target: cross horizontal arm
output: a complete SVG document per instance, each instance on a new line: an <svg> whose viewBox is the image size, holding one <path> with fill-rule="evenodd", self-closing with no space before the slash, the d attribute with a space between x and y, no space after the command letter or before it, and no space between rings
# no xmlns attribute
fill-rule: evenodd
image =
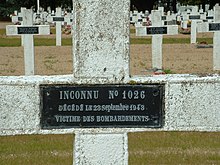
<svg viewBox="0 0 220 165"><path fill-rule="evenodd" d="M219 32L220 30L220 23L215 23L201 22L203 23L199 23L197 27L198 34L199 33L206 32Z"/></svg>
<svg viewBox="0 0 220 165"><path fill-rule="evenodd" d="M33 26L29 26L13 25L10 25L6 26L6 34L9 35L20 35L25 34L40 35L49 35L50 33L50 26L48 25Z"/></svg>
<svg viewBox="0 0 220 165"><path fill-rule="evenodd" d="M174 25L170 26L163 26L157 27L151 26L145 27L147 26L136 27L136 36L147 36L161 34L174 35L178 34L178 27L177 25Z"/></svg>

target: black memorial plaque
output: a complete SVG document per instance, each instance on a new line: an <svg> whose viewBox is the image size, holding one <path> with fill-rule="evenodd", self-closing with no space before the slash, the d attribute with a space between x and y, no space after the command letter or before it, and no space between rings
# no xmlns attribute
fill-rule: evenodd
<svg viewBox="0 0 220 165"><path fill-rule="evenodd" d="M17 27L18 33L19 34L39 34L39 27L33 27L29 26L31 27Z"/></svg>
<svg viewBox="0 0 220 165"><path fill-rule="evenodd" d="M53 21L56 22L64 22L64 17L53 17Z"/></svg>
<svg viewBox="0 0 220 165"><path fill-rule="evenodd" d="M190 15L189 18L191 20L195 20L200 19L200 15Z"/></svg>
<svg viewBox="0 0 220 165"><path fill-rule="evenodd" d="M208 20L211 20L215 18L212 16L206 16L207 21Z"/></svg>
<svg viewBox="0 0 220 165"><path fill-rule="evenodd" d="M163 113L164 91L164 85L104 85L82 86L55 85L55 86L40 86L41 96L41 125L43 129L76 128L91 128L108 127L112 128L117 127L126 127L131 128L136 127L161 128L163 125Z"/></svg>
<svg viewBox="0 0 220 165"><path fill-rule="evenodd" d="M161 19L162 20L166 20L167 19L166 16L162 16Z"/></svg>
<svg viewBox="0 0 220 165"><path fill-rule="evenodd" d="M220 23L210 23L209 26L209 31L220 31Z"/></svg>
<svg viewBox="0 0 220 165"><path fill-rule="evenodd" d="M23 17L18 17L18 21L23 21Z"/></svg>
<svg viewBox="0 0 220 165"><path fill-rule="evenodd" d="M147 34L153 34L151 35L158 34L167 34L167 27L147 27Z"/></svg>

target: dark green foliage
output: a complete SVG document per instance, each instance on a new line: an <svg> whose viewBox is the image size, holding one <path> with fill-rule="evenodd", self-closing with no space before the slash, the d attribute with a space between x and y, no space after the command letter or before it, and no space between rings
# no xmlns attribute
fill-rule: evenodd
<svg viewBox="0 0 220 165"><path fill-rule="evenodd" d="M14 10L16 10L20 11L20 8L23 7L36 9L37 3L37 1L35 0L6 0L0 0L0 16L6 17L7 16L8 16L14 12ZM40 6L44 8L45 11L49 5L54 11L56 9L54 8L61 6L59 7L66 8L72 8L72 0L41 0L40 2Z"/></svg>
<svg viewBox="0 0 220 165"><path fill-rule="evenodd" d="M0 0L0 16L6 17L7 16L8 16L14 12L14 10L20 10L20 7L32 8L36 9L37 3L36 5L37 1L35 0ZM176 2L179 2L184 5L196 5L203 4L203 6L206 4L210 4L212 8L217 2L218 4L219 0L171 0L161 0L162 4L171 4L172 7L173 5L173 10L175 11ZM46 10L48 6L50 6L54 11L56 7L68 8L72 8L72 0L41 0L40 2L40 6L44 8ZM141 6L145 6L143 5L147 2L144 0L131 0L131 3L136 5L140 3ZM148 6L149 6L157 4L158 0L152 0L148 2Z"/></svg>

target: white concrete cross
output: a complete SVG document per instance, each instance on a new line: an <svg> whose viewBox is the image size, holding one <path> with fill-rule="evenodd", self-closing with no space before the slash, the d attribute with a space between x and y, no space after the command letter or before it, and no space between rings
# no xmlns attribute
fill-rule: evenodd
<svg viewBox="0 0 220 165"><path fill-rule="evenodd" d="M187 29L188 28L187 23L188 25L189 16L187 12L183 12L181 16L181 26L183 29Z"/></svg>
<svg viewBox="0 0 220 165"><path fill-rule="evenodd" d="M207 23L208 22L213 22L214 18L213 14L212 16L206 16Z"/></svg>
<svg viewBox="0 0 220 165"><path fill-rule="evenodd" d="M152 36L152 68L162 69L162 45L163 35L174 35L178 34L178 27L177 25L173 25L163 26L162 23L162 18L161 11L156 10L152 10L151 16L152 22L152 26L144 27L144 26L136 28L136 36Z"/></svg>
<svg viewBox="0 0 220 165"><path fill-rule="evenodd" d="M18 23L19 22L22 26L23 22L23 12L26 8L25 7L21 7L20 11L21 10L19 13L16 11L14 11L15 16L12 16L12 22L14 23Z"/></svg>
<svg viewBox="0 0 220 165"><path fill-rule="evenodd" d="M6 34L9 35L22 35L24 38L23 43L24 41L24 50L25 68L25 75L34 75L34 45L33 36L36 35L49 35L50 33L50 27L46 25L36 26L33 25L33 11L31 10L26 10L26 8L23 12L24 15L23 20L23 25L8 25L6 28Z"/></svg>
<svg viewBox="0 0 220 165"><path fill-rule="evenodd" d="M213 45L213 70L220 70L220 6L216 5L214 8L214 22L210 23L211 22L205 22L198 24L198 33L203 32L214 32Z"/></svg>
<svg viewBox="0 0 220 165"><path fill-rule="evenodd" d="M201 16L198 12L198 7L196 6L195 5L192 12L189 16L189 20L191 20L191 41L190 39L191 43L191 44L195 44L196 42L197 34L196 36L197 32L197 23L200 19L201 21Z"/></svg>
<svg viewBox="0 0 220 165"><path fill-rule="evenodd" d="M61 8L56 8L56 16L52 17L54 23L55 21L56 25L56 46L61 46L62 44L62 22L64 22L64 16L61 16L62 10Z"/></svg>
<svg viewBox="0 0 220 165"><path fill-rule="evenodd" d="M13 12L15 13L15 16L12 16L11 20L13 21L11 22L15 24L20 23L22 26L23 24L23 11L27 8L21 7L21 12L18 13L17 11ZM24 41L23 35L21 35L21 44L23 47L23 39Z"/></svg>
<svg viewBox="0 0 220 165"><path fill-rule="evenodd" d="M13 15L11 19L12 23L14 23L15 24L19 22L21 23L23 19L23 17L18 15L14 15L14 17Z"/></svg>
<svg viewBox="0 0 220 165"><path fill-rule="evenodd" d="M74 18L72 13L67 13L64 18L64 22L68 25L72 25L73 20Z"/></svg>
<svg viewBox="0 0 220 165"><path fill-rule="evenodd" d="M138 11L134 10L136 11L133 11L133 14L131 11L130 21L132 24L136 24L138 21L138 15L139 15Z"/></svg>
<svg viewBox="0 0 220 165"><path fill-rule="evenodd" d="M164 7L158 7L158 10L161 11L161 17L162 27L165 23L165 21L167 18L164 14Z"/></svg>
<svg viewBox="0 0 220 165"><path fill-rule="evenodd" d="M128 143L127 132L141 131L220 131L220 114L218 110L220 106L220 76L204 77L173 75L171 76L167 75L159 77L146 77L140 76L130 77L129 73L129 14L130 0L104 0L74 0L73 3L76 16L75 21L76 22L73 47L74 47L74 75L42 76L4 76L0 77L0 135L37 134L44 134L75 133L74 154L74 165L85 165L89 164L96 165L128 165ZM165 120L160 128L142 128L116 127L115 123L126 120L148 122L152 112L152 119L159 116ZM99 121L114 121L110 127L82 128L63 127L64 124L72 124L78 120L77 113L83 109L84 113L82 125L85 119L90 125L96 126L94 119L95 115L98 115ZM164 86L164 92L160 93L156 87L150 94L145 91L134 90L134 83L143 86L148 85L157 87L159 85ZM96 90L98 85L102 91L107 86L113 86L112 90L108 91L107 98ZM149 101L157 108L150 107L145 109L139 102L146 96L148 97L142 102ZM156 102L159 97L165 109L158 115L153 113L159 109L160 103ZM148 115L140 116L126 116L128 110L134 115L138 111L143 111ZM45 129L42 127L55 123L60 122L61 128L57 129L56 124L54 128ZM128 90L118 94L118 86L122 86L130 85ZM104 101L107 105L99 108L100 103L94 104L99 95L100 94L100 102ZM100 110L107 111L103 113L108 117L109 111L113 111L113 115L106 118L100 115ZM121 103L120 99L127 99L129 106ZM61 116L50 117L57 111L61 112ZM115 99L119 106L116 107L111 101ZM74 104L64 104L66 100L76 103ZM48 121L42 118L49 113ZM159 120L153 120L152 124L158 124ZM87 116L91 110L94 116ZM66 111L72 111L68 117ZM129 104L136 100L135 104ZM148 98L153 96L153 100ZM57 84L63 84L62 87ZM114 114L116 109L118 113ZM117 115L121 112L121 116Z"/></svg>
<svg viewBox="0 0 220 165"><path fill-rule="evenodd" d="M176 25L177 18L176 13L175 15L172 11L172 13L169 11L168 11L166 16L165 25Z"/></svg>
<svg viewBox="0 0 220 165"><path fill-rule="evenodd" d="M210 7L210 6L211 5L207 4L205 6L205 12L209 12L208 11Z"/></svg>

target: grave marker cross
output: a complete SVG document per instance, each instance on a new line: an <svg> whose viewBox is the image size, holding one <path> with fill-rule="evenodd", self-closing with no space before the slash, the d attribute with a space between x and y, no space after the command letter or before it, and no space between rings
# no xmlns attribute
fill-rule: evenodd
<svg viewBox="0 0 220 165"><path fill-rule="evenodd" d="M152 10L152 26L147 26L149 27L143 26L136 27L136 35L139 36L151 36L152 34L152 68L162 69L162 45L163 35L166 34L170 35L174 35L178 34L178 26L176 25L172 25L162 26L162 16L161 11L156 10Z"/></svg>
<svg viewBox="0 0 220 165"><path fill-rule="evenodd" d="M25 38L23 39L24 43L24 49L25 71L25 75L34 75L34 43L33 36L36 35L49 35L50 33L50 27L47 25L33 26L33 11L29 9L30 10L25 9L23 12L23 24L25 25L8 25L6 28L6 34L9 35L21 35Z"/></svg>
<svg viewBox="0 0 220 165"><path fill-rule="evenodd" d="M194 9L190 15L189 16L189 20L191 20L191 44L195 44L196 42L196 38L197 34L196 36L197 32L197 23L201 18L201 17L198 12L198 7L194 7Z"/></svg>
<svg viewBox="0 0 220 165"><path fill-rule="evenodd" d="M128 165L128 143L127 132L151 130L153 129L119 128L117 124L113 125L109 128L100 127L96 128L91 127L87 129L79 127L72 129L66 129L65 124L75 125L79 118L75 116L84 110L83 120L88 120L82 124L96 124L93 120L96 115L106 122L113 119L115 123L127 120L149 122L150 116L154 119L160 116L163 121L160 131L179 131L183 130L219 131L219 112L216 111L220 105L215 98L213 102L213 95L219 99L219 76L210 81L210 77L203 79L191 77L162 77L162 79L146 78L142 77L130 78L129 73L129 14L130 0L73 0L74 8L76 17L74 22L76 22L74 37L74 76L49 76L13 77L1 78L0 93L0 134L5 135L44 133L76 133L74 146L74 165L85 165L89 164L96 165ZM152 106L135 110L134 106L139 104L131 104L136 100L140 104L140 99L144 99L144 93L147 97L147 100L156 106L159 106L154 97L161 96L160 102L162 102L165 111L158 115L150 114L156 110ZM100 99L105 103L101 113L108 116L109 114L107 106L114 106L112 100L117 101L118 105L124 105L123 111L120 107L108 109L114 113L109 120L105 118L101 118L99 112L95 107L100 103L94 104L93 101L97 99L97 93L100 94ZM141 88L147 85L154 86L161 86L166 88L166 92L161 92L157 89L150 94L145 90L139 92L135 89L138 85L133 84L140 83ZM60 130L51 128L44 130L43 123L47 127L57 121L60 121ZM98 86L103 91L110 84L114 89L107 91L108 97L98 90L93 88ZM134 115L139 111L144 111L147 113L142 116L130 116L126 117L123 112L128 113L127 110ZM124 90L127 94L122 91L122 93L112 92L118 90L118 86L125 86L130 84L128 90ZM50 118L56 111L63 112L60 116L56 115L55 118ZM117 97L127 99L127 104L122 103ZM44 123L42 118L49 113L49 119ZM94 116L87 116L88 111L93 111ZM58 98L59 103L53 100L54 95ZM119 116L115 109L118 109L123 115ZM153 120L151 124L158 124L158 120ZM151 95L154 100L148 98ZM65 102L70 101L71 105ZM76 105L81 101L80 106ZM51 89L55 87L56 91ZM199 108L198 103L202 105ZM44 110L48 112L43 113Z"/></svg>
<svg viewBox="0 0 220 165"><path fill-rule="evenodd" d="M205 22L198 25L198 32L214 32L213 43L213 70L220 70L220 6L218 5L217 4L214 8L214 22L212 23Z"/></svg>
<svg viewBox="0 0 220 165"><path fill-rule="evenodd" d="M129 12L130 0L107 0L103 1L99 0L75 0L73 1L76 20L76 24L74 27L74 73L74 77L82 83L90 82L90 86L94 80L99 81L104 80L106 84L123 84L129 77ZM90 130L80 130L76 133L74 150L75 154L75 164L119 164L128 165L127 134L123 131L111 132L112 129L92 129ZM93 151L89 150L92 148Z"/></svg>
<svg viewBox="0 0 220 165"><path fill-rule="evenodd" d="M57 23L56 24L56 46L61 46L62 44L62 22L64 22L64 17L60 15L62 15L62 9L60 8L56 8L56 15L57 16L53 17L53 22Z"/></svg>

